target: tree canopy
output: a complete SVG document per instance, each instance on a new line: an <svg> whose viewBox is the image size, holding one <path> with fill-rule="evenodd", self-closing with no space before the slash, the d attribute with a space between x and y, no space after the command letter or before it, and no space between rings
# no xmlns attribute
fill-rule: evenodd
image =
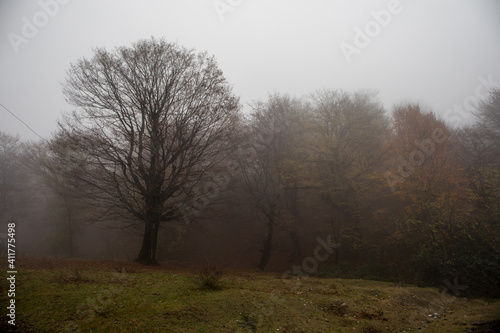
<svg viewBox="0 0 500 333"><path fill-rule="evenodd" d="M158 231L160 223L180 218L179 204L190 194L191 188L232 149L231 137L233 129L239 118L239 104L213 57L160 40L151 39L138 42L131 47L121 47L112 52L97 48L92 59L82 59L71 65L63 91L68 101L78 109L61 121L58 139L67 142L78 154L73 156L79 169L78 177L95 199L113 211L127 212L145 224L144 240L138 261L154 263Z"/></svg>

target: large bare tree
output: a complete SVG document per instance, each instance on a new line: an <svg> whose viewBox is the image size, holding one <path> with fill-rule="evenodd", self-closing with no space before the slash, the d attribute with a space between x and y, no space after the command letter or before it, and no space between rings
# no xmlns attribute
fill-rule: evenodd
<svg viewBox="0 0 500 333"><path fill-rule="evenodd" d="M239 100L233 94L214 58L161 40L150 39L140 41L131 47L121 47L112 52L102 49L96 49L91 59L82 59L71 65L63 90L68 102L78 108L71 115L67 115L60 123L59 140L67 140L77 153L71 159L83 188L96 200L113 211L127 212L129 216L144 224L144 235L137 261L147 264L156 264L156 249L158 233L161 223L180 218L180 204L189 197L192 188L214 167L220 163L232 147L232 130L239 117Z"/></svg>
<svg viewBox="0 0 500 333"><path fill-rule="evenodd" d="M247 129L247 136L246 144L240 152L246 152L239 157L244 157L239 160L242 172L242 177L245 188L249 194L256 209L257 217L266 225L266 233L261 250L261 257L257 266L259 270L264 270L271 257L273 246L273 238L275 234L275 227L285 220L285 197L287 193L287 187L290 183L287 179L289 168L286 163L290 157L292 149L294 129L293 122L303 108L300 100L291 99L287 96L273 95L265 102L254 105L254 112L251 116Z"/></svg>

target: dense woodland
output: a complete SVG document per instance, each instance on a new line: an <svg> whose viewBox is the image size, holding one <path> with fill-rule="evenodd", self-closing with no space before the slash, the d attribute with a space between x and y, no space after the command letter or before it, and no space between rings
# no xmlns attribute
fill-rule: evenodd
<svg viewBox="0 0 500 333"><path fill-rule="evenodd" d="M440 286L457 278L465 293L500 295L500 90L494 88L475 109L473 125L453 124L439 116L441 110L429 110L416 103L400 104L386 111L373 90L352 92L321 90L299 98L277 93L251 105L251 112L245 112L213 57L161 41L148 40L112 51L97 49L92 58L79 60L71 66L62 92L75 111L64 115L51 139L25 143L18 137L0 133L0 220L5 231L7 223L16 222L19 251L29 255L51 255L185 265L199 265L207 260L232 268L284 271L313 255L319 240L339 245L312 273L400 281Z"/></svg>

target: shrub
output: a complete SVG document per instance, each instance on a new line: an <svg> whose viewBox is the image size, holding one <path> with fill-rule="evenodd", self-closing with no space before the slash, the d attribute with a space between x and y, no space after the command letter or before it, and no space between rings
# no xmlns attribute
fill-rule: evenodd
<svg viewBox="0 0 500 333"><path fill-rule="evenodd" d="M200 271L199 276L202 286L202 288L212 290L217 290L222 289L221 281L220 280L223 275L223 268L219 265L211 263L207 260L206 264Z"/></svg>

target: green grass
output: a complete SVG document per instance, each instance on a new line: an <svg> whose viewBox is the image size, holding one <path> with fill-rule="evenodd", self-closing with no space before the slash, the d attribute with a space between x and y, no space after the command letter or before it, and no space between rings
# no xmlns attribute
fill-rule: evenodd
<svg viewBox="0 0 500 333"><path fill-rule="evenodd" d="M386 282L359 280L313 278L281 280L281 275L250 272L226 273L221 281L221 288L217 290L204 289L196 273L164 267L148 267L127 263L107 263L78 260L20 259L16 284L16 321L23 324L26 331L41 332L324 332L400 332L424 329L428 332L468 332L473 323L497 320L500 312L500 300L465 299L431 288L423 288ZM6 304L6 292L2 289L1 304Z"/></svg>

